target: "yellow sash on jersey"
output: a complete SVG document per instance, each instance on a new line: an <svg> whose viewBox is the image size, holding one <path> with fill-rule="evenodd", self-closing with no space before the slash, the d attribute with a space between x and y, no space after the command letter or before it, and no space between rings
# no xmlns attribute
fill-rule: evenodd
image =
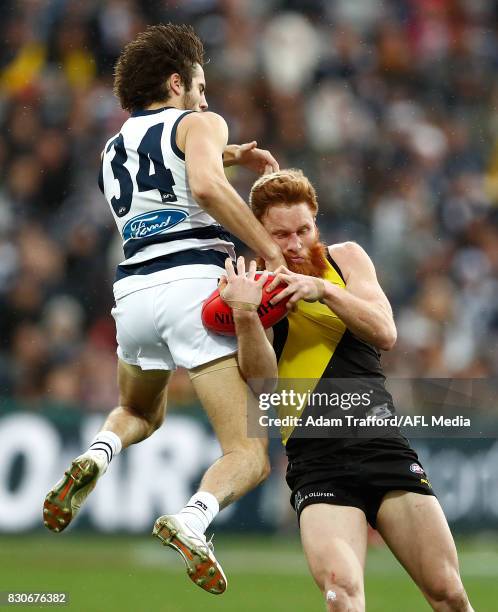
<svg viewBox="0 0 498 612"><path fill-rule="evenodd" d="M312 392L322 376L346 330L346 326L340 318L325 305L318 302L309 303L301 299L297 305L296 311L288 314L288 334L278 364L279 383L277 388L278 392L292 389L298 393ZM327 260L327 268L323 276L324 279L344 289L345 284L341 277L331 264ZM296 406L280 406L278 410L279 419L288 416L303 416ZM285 445L294 428L292 424L281 428L282 441Z"/></svg>

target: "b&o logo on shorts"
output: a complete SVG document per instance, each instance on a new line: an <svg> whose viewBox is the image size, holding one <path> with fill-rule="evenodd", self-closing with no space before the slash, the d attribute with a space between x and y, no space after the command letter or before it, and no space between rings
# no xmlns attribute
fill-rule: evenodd
<svg viewBox="0 0 498 612"><path fill-rule="evenodd" d="M309 499L316 499L331 498L335 497L335 494L331 492L312 492L308 493L303 496L299 490L295 496L294 504L296 511L298 511L303 502Z"/></svg>
<svg viewBox="0 0 498 612"><path fill-rule="evenodd" d="M295 496L294 501L294 503L296 511L298 511L304 499L300 491L298 491Z"/></svg>

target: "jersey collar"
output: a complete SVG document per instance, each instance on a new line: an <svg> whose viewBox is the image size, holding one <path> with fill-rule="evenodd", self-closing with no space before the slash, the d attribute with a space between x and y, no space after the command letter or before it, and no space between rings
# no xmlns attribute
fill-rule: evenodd
<svg viewBox="0 0 498 612"><path fill-rule="evenodd" d="M143 109L138 110L131 113L131 117L135 117L146 116L158 113L170 108L174 108L176 107L166 106L157 109L153 109L149 110Z"/></svg>

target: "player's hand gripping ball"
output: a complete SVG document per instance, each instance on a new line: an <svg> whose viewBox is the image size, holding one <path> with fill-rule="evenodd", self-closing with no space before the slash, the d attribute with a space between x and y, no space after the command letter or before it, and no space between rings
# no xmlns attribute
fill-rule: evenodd
<svg viewBox="0 0 498 612"><path fill-rule="evenodd" d="M202 320L205 327L211 331L215 332L222 335L235 336L235 328L232 310L228 304L224 301L220 294L220 288L217 288L204 302L202 309ZM257 310L260 319L264 328L269 328L276 324L288 314L286 304L289 298L284 299L280 302L276 304L271 304L271 299L287 287L282 282L270 292L266 290L274 278L274 274L270 273L263 287L261 302ZM257 272L254 277L254 280L258 280L262 276L263 272Z"/></svg>

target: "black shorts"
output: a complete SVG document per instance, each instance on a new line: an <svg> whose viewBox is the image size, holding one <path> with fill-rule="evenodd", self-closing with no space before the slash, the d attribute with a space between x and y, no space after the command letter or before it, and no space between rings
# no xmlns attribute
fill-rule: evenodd
<svg viewBox="0 0 498 612"><path fill-rule="evenodd" d="M401 490L430 495L434 495L431 484L415 452L406 439L400 436L395 438L379 438L366 440L327 454L310 458L302 456L289 462L286 479L292 492L290 501L297 513L299 521L301 513L306 506L318 503L357 507L364 512L370 525L375 528L378 510L385 495L392 490Z"/></svg>

